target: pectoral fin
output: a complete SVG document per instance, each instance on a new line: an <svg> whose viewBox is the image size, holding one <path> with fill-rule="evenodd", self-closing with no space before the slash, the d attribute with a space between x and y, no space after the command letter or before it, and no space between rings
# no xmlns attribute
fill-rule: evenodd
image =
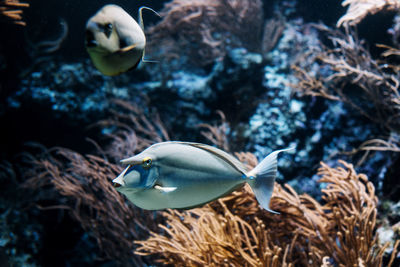
<svg viewBox="0 0 400 267"><path fill-rule="evenodd" d="M155 185L154 188L158 190L162 193L167 193L175 191L178 188L176 187L162 187L159 185Z"/></svg>

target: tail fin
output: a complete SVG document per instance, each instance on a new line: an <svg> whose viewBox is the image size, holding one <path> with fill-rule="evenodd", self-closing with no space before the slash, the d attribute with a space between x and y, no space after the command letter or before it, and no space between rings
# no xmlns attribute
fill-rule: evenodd
<svg viewBox="0 0 400 267"><path fill-rule="evenodd" d="M252 170L247 174L250 179L249 184L255 194L257 200L263 208L273 213L278 214L278 212L269 209L269 205L270 199L272 195L277 169L277 155L281 152L292 150L295 148L288 148L286 149L278 150L271 153L265 158Z"/></svg>

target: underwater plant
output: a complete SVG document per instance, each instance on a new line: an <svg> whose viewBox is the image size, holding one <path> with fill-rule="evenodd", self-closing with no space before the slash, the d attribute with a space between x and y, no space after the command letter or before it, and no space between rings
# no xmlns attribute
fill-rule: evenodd
<svg viewBox="0 0 400 267"><path fill-rule="evenodd" d="M26 26L26 22L24 22L22 16L23 10L19 8L25 8L29 7L29 3L23 3L18 0L3 0L1 1L0 2L0 14L13 20L13 23L18 25L25 26Z"/></svg>

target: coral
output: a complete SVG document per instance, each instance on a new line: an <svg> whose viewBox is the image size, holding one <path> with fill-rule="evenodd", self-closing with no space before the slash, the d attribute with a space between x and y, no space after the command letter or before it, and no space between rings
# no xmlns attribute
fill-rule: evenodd
<svg viewBox="0 0 400 267"><path fill-rule="evenodd" d="M289 185L285 185L286 190L276 184L271 204L271 208L280 212L280 215L273 215L261 209L258 205L251 190L247 187L228 196L205 206L188 211L167 210L163 214L168 220L146 240L136 242L139 246L135 253L139 255L158 255L160 263L190 266L330 266L381 266L384 250L390 244L379 245L375 232L377 199L374 188L365 175L356 173L351 164L341 161L342 167L331 168L322 162L318 173L321 177L319 182L327 184L322 196L325 203L321 204L306 194L298 195ZM241 153L242 159L249 158L254 165L254 157ZM392 260L396 252L395 247L392 256Z"/></svg>
<svg viewBox="0 0 400 267"><path fill-rule="evenodd" d="M300 82L295 86L301 94L307 95L324 97L331 100L342 101L356 110L370 121L378 125L391 135L400 133L400 121L398 116L400 108L400 95L399 91L400 77L396 69L396 65L390 64L382 64L382 62L374 59L354 32L350 30L345 34L322 25L315 26L328 37L332 41L333 48L322 45L323 51L314 53L315 57L313 62L319 65L318 72L312 62L307 66L293 66ZM386 50L386 56L395 54L396 49ZM398 148L391 149L387 145L386 150L397 150Z"/></svg>
<svg viewBox="0 0 400 267"><path fill-rule="evenodd" d="M22 186L35 194L35 201L41 209L64 209L70 212L72 217L80 223L82 227L96 239L100 250L106 258L115 259L121 263L138 265L143 263L139 257L131 257L130 252L135 248L131 241L143 236L143 232L156 223L153 213L143 211L127 205L124 199L112 186L111 180L121 171L120 167L111 164L102 158L91 155L86 157L67 149L58 148L44 152L45 156L35 158L31 172L26 176L31 177ZM47 200L58 200L52 205L39 205Z"/></svg>
<svg viewBox="0 0 400 267"><path fill-rule="evenodd" d="M16 25L26 26L26 21L25 23L22 19L22 15L23 11L18 8L25 8L29 7L29 3L23 3L18 0L4 0L0 1L0 14L13 20L13 23L18 24Z"/></svg>
<svg viewBox="0 0 400 267"><path fill-rule="evenodd" d="M263 232L263 228L259 227L255 229L249 224L238 216L231 213L224 204L223 201L218 201L222 209L222 214L218 212L209 205L203 208L194 209L189 212L182 212L171 210L163 214L167 219L168 225L160 225L163 233L158 235L154 234L149 240L142 242L135 242L141 246L136 252L136 254L145 255L162 251L163 259L159 261L165 264L172 264L176 266L262 266L293 266L291 265L286 265L286 258L287 251L283 251L281 247L273 244Z"/></svg>
<svg viewBox="0 0 400 267"><path fill-rule="evenodd" d="M160 113L165 124L171 129L181 129L172 133L175 139L186 140L199 140L200 136L193 126L206 122L211 122L218 119L214 111L220 110L229 115L226 119L235 127L247 121L256 108L266 89L260 85L263 78L263 58L261 54L250 52L243 48L236 48L229 51L222 61L216 63L207 74L204 70L182 69L175 71L168 70L169 74L167 81L161 77L157 80L160 74L151 77L160 82L145 82L134 86L139 91L146 94L152 107L156 108Z"/></svg>
<svg viewBox="0 0 400 267"><path fill-rule="evenodd" d="M101 121L98 125L110 131L107 135L111 140L107 149L103 151L95 142L99 156L93 155L84 156L71 150L64 148L43 149L42 155L28 156L29 167L24 175L26 179L22 186L32 196L30 205L34 203L42 210L54 209L58 210L62 209L69 211L72 217L81 224L82 228L92 237L96 240L103 257L114 260L125 266L144 266L143 258L132 256L132 251L136 248L132 241L145 238L150 230L155 230L157 223L163 220L154 212L141 210L127 203L123 196L114 189L111 182L122 170L120 166L112 163L127 154L131 155L156 141L162 141L168 138L160 120L151 121L144 116L143 111L136 107L120 100L115 100L116 104L132 112L130 115L118 114L113 118L107 121ZM131 123L132 127L127 127L127 120Z"/></svg>
<svg viewBox="0 0 400 267"><path fill-rule="evenodd" d="M353 26L357 24L365 17L369 14L374 14L383 10L400 10L400 0L346 0L342 2L342 6L349 6L347 11L345 15L340 18L337 23L337 27L343 26L347 27L348 26Z"/></svg>
<svg viewBox="0 0 400 267"><path fill-rule="evenodd" d="M267 53L273 49L275 47L282 36L286 26L286 22L282 15L277 15L277 16L270 19L265 22L264 31L263 29L262 47L262 51L263 53Z"/></svg>
<svg viewBox="0 0 400 267"><path fill-rule="evenodd" d="M161 13L162 20L159 23L148 30L149 47L158 47L164 60L168 60L181 58L183 54L187 55L191 63L202 66L206 65L225 55L228 47L244 47L251 51L253 51L261 45L261 35L263 20L262 2L259 0L186 0L173 0L165 5Z"/></svg>
<svg viewBox="0 0 400 267"><path fill-rule="evenodd" d="M107 110L112 108L109 99L117 99L129 100L134 103L140 98L141 94L137 92L124 83L128 83L124 77L119 77L113 80L100 74L88 60L76 63L68 63L51 60L46 56L41 60L42 53L48 53L41 50L43 47L39 44L40 50L38 62L42 68L36 70L31 67L25 70L24 77L18 90L11 95L7 100L9 109L18 109L25 108L28 100L30 106L39 106L50 110L54 117L63 117L67 119L67 123L75 121L82 121L87 124L103 119L108 115ZM56 49L61 41L62 36L56 40L42 43L47 48Z"/></svg>
<svg viewBox="0 0 400 267"><path fill-rule="evenodd" d="M227 136L229 128L229 124L227 123L225 115L222 111L218 110L217 112L221 119L221 121L220 125L213 125L205 123L204 123L197 125L197 126L201 128L205 128L206 130L201 131L201 134L214 145L221 148L225 151L230 151L229 144Z"/></svg>

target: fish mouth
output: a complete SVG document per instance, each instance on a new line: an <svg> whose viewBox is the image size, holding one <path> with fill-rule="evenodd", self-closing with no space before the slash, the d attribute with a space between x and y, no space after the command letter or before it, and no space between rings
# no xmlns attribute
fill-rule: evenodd
<svg viewBox="0 0 400 267"><path fill-rule="evenodd" d="M94 47L98 46L98 44L92 31L88 30L87 30L85 34L86 36L85 45L88 47Z"/></svg>
<svg viewBox="0 0 400 267"><path fill-rule="evenodd" d="M114 188L118 188L122 186L121 184L117 183L114 182L113 185Z"/></svg>

